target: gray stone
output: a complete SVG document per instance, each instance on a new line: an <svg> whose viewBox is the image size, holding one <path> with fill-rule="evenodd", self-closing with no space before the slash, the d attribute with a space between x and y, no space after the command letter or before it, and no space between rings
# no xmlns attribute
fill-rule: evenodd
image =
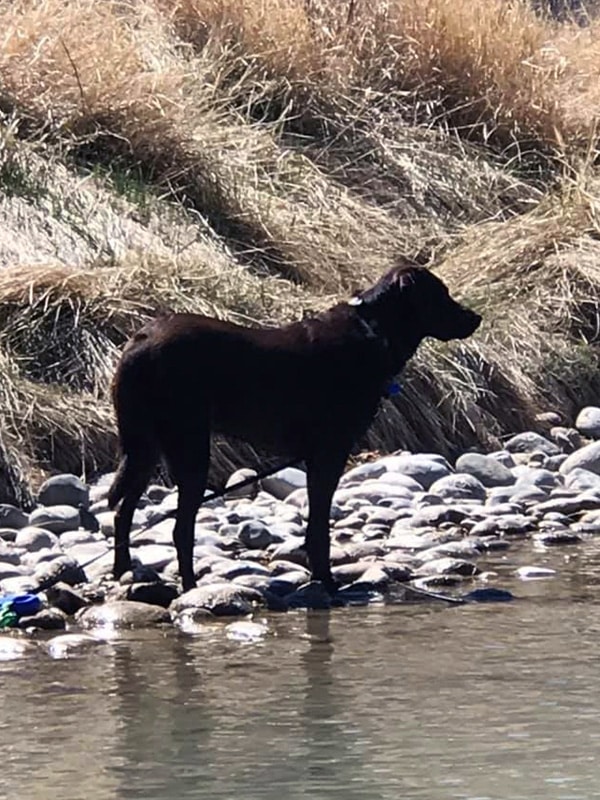
<svg viewBox="0 0 600 800"><path fill-rule="evenodd" d="M16 565L20 564L21 560L20 552L16 547L1 540L0 541L0 560L6 564Z"/></svg>
<svg viewBox="0 0 600 800"><path fill-rule="evenodd" d="M349 470L343 474L340 480L340 486L348 486L354 484L359 484L366 480L375 480L388 471L386 467L380 460L376 461L363 463Z"/></svg>
<svg viewBox="0 0 600 800"><path fill-rule="evenodd" d="M517 487L536 486L540 488L549 490L561 484L561 480L557 473L546 469L524 467L520 472L517 478L515 486Z"/></svg>
<svg viewBox="0 0 600 800"><path fill-rule="evenodd" d="M74 546L84 544L93 544L101 541L105 541L101 535L97 535L87 530L77 530L66 532L60 536L60 545L64 550Z"/></svg>
<svg viewBox="0 0 600 800"><path fill-rule="evenodd" d="M29 524L29 516L13 505L7 504L0 504L0 527L12 529L20 529Z"/></svg>
<svg viewBox="0 0 600 800"><path fill-rule="evenodd" d="M38 586L36 581L32 575L24 575L22 576L9 577L0 581L0 593L5 594L17 594L34 592L38 590Z"/></svg>
<svg viewBox="0 0 600 800"><path fill-rule="evenodd" d="M224 560L213 563L211 567L211 572L212 576L218 576L218 578L228 581L243 575L259 575L265 577L270 577L271 573L267 568L261 565L245 559L235 560Z"/></svg>
<svg viewBox="0 0 600 800"><path fill-rule="evenodd" d="M270 561L283 560L289 561L302 566L308 566L308 561L306 552L304 547L303 540L292 538L274 547L270 553Z"/></svg>
<svg viewBox="0 0 600 800"><path fill-rule="evenodd" d="M545 546L570 545L579 544L583 539L576 533L566 530L551 530L533 534L534 541Z"/></svg>
<svg viewBox="0 0 600 800"><path fill-rule="evenodd" d="M39 528L34 526L28 526L18 531L15 541L15 544L26 549L30 552L36 552L46 548L53 548L57 546L59 540L57 535L43 528Z"/></svg>
<svg viewBox="0 0 600 800"><path fill-rule="evenodd" d="M90 496L89 489L80 478L72 474L61 474L49 478L40 488L38 495L38 500L39 504L46 507L53 506L70 506L78 509L80 505L87 509L89 508Z"/></svg>
<svg viewBox="0 0 600 800"><path fill-rule="evenodd" d="M172 602L170 608L172 618L184 611L191 608L201 608L205 609L215 616L227 616L246 615L252 612L256 606L261 606L265 604L264 598L260 591L229 582L222 581L197 587L186 592Z"/></svg>
<svg viewBox="0 0 600 800"><path fill-rule="evenodd" d="M174 546L156 545L150 544L135 547L132 551L142 566L159 571L177 558L177 552Z"/></svg>
<svg viewBox="0 0 600 800"><path fill-rule="evenodd" d="M240 541L246 548L261 550L274 543L280 543L282 538L273 534L265 524L258 520L247 520L239 524L237 535Z"/></svg>
<svg viewBox="0 0 600 800"><path fill-rule="evenodd" d="M229 500L246 498L253 499L258 495L259 487L258 474L256 470L249 468L242 468L233 472L228 479L226 483L226 487L227 491L225 496ZM235 489L231 488L238 484L252 478L252 482L247 485Z"/></svg>
<svg viewBox="0 0 600 800"><path fill-rule="evenodd" d="M83 544L79 544L65 548L66 554L81 566L87 569L94 566L94 560L99 560L103 558L105 563L112 563L113 558L113 554L112 550L106 542L96 541Z"/></svg>
<svg viewBox="0 0 600 800"><path fill-rule="evenodd" d="M600 489L600 475L589 470L580 468L574 468L567 473L565 477L565 487L577 491L584 491L590 489Z"/></svg>
<svg viewBox="0 0 600 800"><path fill-rule="evenodd" d="M261 484L262 488L277 499L284 500L297 490L306 488L307 475L304 471L294 467L287 467L266 478L262 479Z"/></svg>
<svg viewBox="0 0 600 800"><path fill-rule="evenodd" d="M443 458L439 457L435 457L435 454L409 454L411 455L391 456L386 457L381 460L390 472L399 472L413 479L427 491L434 482L451 473L451 468Z"/></svg>
<svg viewBox="0 0 600 800"><path fill-rule="evenodd" d="M76 613L76 621L84 628L138 628L151 627L169 622L170 618L168 611L155 605L131 601L110 601L101 605L91 606Z"/></svg>
<svg viewBox="0 0 600 800"><path fill-rule="evenodd" d="M440 505L431 505L418 509L412 517L411 524L414 527L436 527L443 523L460 523L467 515L466 511L460 510L452 506Z"/></svg>
<svg viewBox="0 0 600 800"><path fill-rule="evenodd" d="M511 453L529 453L540 452L546 455L551 456L560 454L560 449L556 444L545 437L533 431L529 431L517 434L509 439L505 444L505 449Z"/></svg>
<svg viewBox="0 0 600 800"><path fill-rule="evenodd" d="M600 474L600 441L596 441L580 449L569 455L560 467L560 473L566 475L575 469L584 469L596 474Z"/></svg>
<svg viewBox="0 0 600 800"><path fill-rule="evenodd" d="M173 489L163 485L157 484L150 484L147 488L145 493L151 502L157 504L161 503L165 498L173 492Z"/></svg>
<svg viewBox="0 0 600 800"><path fill-rule="evenodd" d="M5 562L0 558L0 582L6 579L30 575L30 569L18 565Z"/></svg>
<svg viewBox="0 0 600 800"><path fill-rule="evenodd" d="M535 527L534 521L527 515L513 514L502 516L491 516L479 522L471 528L470 532L472 536L483 536L491 534L516 535L526 536L528 532L532 531Z"/></svg>
<svg viewBox="0 0 600 800"><path fill-rule="evenodd" d="M457 473L447 476L436 481L430 486L430 492L444 499L461 498L484 500L486 496L486 490L484 485L477 477L470 473Z"/></svg>
<svg viewBox="0 0 600 800"><path fill-rule="evenodd" d="M582 438L579 432L575 428L557 427L553 427L550 432L551 437L564 453L570 453L576 450L582 446Z"/></svg>
<svg viewBox="0 0 600 800"><path fill-rule="evenodd" d="M68 531L76 530L80 524L79 510L67 505L54 505L56 506L41 507L34 510L29 516L29 525L41 527L54 533L59 534Z"/></svg>
<svg viewBox="0 0 600 800"><path fill-rule="evenodd" d="M458 472L470 474L480 481L484 487L492 487L513 485L515 479L511 471L499 461L493 457L478 453L465 453L458 458L456 462L455 467Z"/></svg>
<svg viewBox="0 0 600 800"><path fill-rule="evenodd" d="M418 577L434 575L451 575L465 577L469 577L481 572L475 564L467 560L447 557L443 557L428 561L421 565L415 573Z"/></svg>
<svg viewBox="0 0 600 800"><path fill-rule="evenodd" d="M538 515L546 515L552 512L558 512L569 516L578 514L584 511L595 509L600 507L600 498L593 496L587 497L581 494L574 497L561 497L551 498L535 505L531 508L529 513L534 513Z"/></svg>
<svg viewBox="0 0 600 800"><path fill-rule="evenodd" d="M589 438L596 439L600 439L600 407L589 406L581 409L575 421L575 427L580 433Z"/></svg>

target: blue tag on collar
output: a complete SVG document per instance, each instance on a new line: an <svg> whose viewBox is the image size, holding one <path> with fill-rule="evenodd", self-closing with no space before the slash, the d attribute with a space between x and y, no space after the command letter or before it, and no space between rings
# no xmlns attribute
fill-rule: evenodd
<svg viewBox="0 0 600 800"><path fill-rule="evenodd" d="M398 382L394 381L390 381L386 388L387 396L390 397L396 396L400 394L402 390L401 386Z"/></svg>

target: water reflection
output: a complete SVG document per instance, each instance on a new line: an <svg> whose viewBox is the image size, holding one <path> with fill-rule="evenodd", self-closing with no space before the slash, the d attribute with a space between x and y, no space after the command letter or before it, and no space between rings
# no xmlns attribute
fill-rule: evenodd
<svg viewBox="0 0 600 800"><path fill-rule="evenodd" d="M600 605L596 591L600 550L591 542L587 560L580 550L527 554L527 562L557 569L556 580L509 583L515 568L498 556L495 567L519 599L513 604L456 608L394 606L268 616L268 636L250 644L229 640L225 622L203 626L199 634L134 632L117 637L110 646L70 661L54 661L42 652L23 661L0 663L3 692L0 726L4 744L0 798L40 800L56 795L63 800L141 798L148 800L218 799L417 800L586 800L597 795L600 778L598 717L600 709L599 647Z"/></svg>

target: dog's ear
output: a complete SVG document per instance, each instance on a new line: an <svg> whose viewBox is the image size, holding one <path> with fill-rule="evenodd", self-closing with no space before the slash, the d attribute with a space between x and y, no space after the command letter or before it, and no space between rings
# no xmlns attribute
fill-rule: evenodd
<svg viewBox="0 0 600 800"><path fill-rule="evenodd" d="M417 278L419 268L411 267L412 268L398 270L395 277L395 282L398 289L402 291L407 289L414 284Z"/></svg>

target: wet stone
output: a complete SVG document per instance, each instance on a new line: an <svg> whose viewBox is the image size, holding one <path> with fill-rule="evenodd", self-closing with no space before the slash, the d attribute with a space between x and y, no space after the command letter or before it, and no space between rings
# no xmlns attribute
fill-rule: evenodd
<svg viewBox="0 0 600 800"><path fill-rule="evenodd" d="M520 580L533 580L546 579L555 577L557 573L554 569L537 566L522 566L517 569L515 573Z"/></svg>
<svg viewBox="0 0 600 800"><path fill-rule="evenodd" d="M211 612L215 616L227 616L246 615L252 612L256 606L264 605L264 598L260 591L229 582L222 581L197 587L183 594L172 602L169 610L172 617L189 608L203 608Z"/></svg>
<svg viewBox="0 0 600 800"><path fill-rule="evenodd" d="M534 541L546 547L555 546L579 544L582 540L581 536L574 532L561 530L554 530L537 533L533 537Z"/></svg>
<svg viewBox="0 0 600 800"><path fill-rule="evenodd" d="M41 610L36 615L18 618L17 627L24 630L65 630L67 615L57 608L50 608Z"/></svg>
<svg viewBox="0 0 600 800"><path fill-rule="evenodd" d="M468 514L454 507L443 505L431 505L418 509L414 514L411 521L412 527L436 527L445 522L455 523L460 523Z"/></svg>
<svg viewBox="0 0 600 800"><path fill-rule="evenodd" d="M428 560L420 566L416 571L416 575L420 577L434 575L457 575L465 577L469 577L478 574L480 571L476 565L469 561L462 559L447 557Z"/></svg>
<svg viewBox="0 0 600 800"><path fill-rule="evenodd" d="M76 614L76 620L83 628L138 628L153 627L169 621L170 617L166 610L150 604L130 601L109 601L103 604L83 609Z"/></svg>

